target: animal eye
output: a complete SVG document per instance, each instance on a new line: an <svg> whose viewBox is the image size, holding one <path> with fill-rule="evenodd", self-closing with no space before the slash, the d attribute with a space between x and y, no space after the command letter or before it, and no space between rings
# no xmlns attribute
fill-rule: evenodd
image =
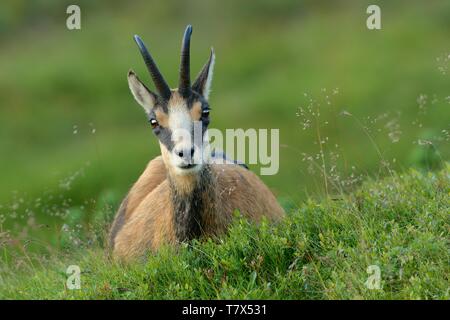
<svg viewBox="0 0 450 320"><path fill-rule="evenodd" d="M202 112L202 116L207 117L209 116L210 110L208 109L204 109Z"/></svg>
<svg viewBox="0 0 450 320"><path fill-rule="evenodd" d="M153 129L156 129L154 128L158 127L158 121L156 119L152 118L153 119L149 119L151 120L149 121Z"/></svg>

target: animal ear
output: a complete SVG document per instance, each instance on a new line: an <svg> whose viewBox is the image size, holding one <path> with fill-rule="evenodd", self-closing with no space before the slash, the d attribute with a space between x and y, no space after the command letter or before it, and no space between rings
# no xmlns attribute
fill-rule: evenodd
<svg viewBox="0 0 450 320"><path fill-rule="evenodd" d="M135 99L144 109L148 114L157 103L157 95L151 91L143 84L131 69L128 73L128 81L129 87Z"/></svg>
<svg viewBox="0 0 450 320"><path fill-rule="evenodd" d="M192 87L192 89L200 94L207 100L209 96L211 85L214 66L215 60L215 56L213 48L211 48L210 56L208 60L198 75Z"/></svg>

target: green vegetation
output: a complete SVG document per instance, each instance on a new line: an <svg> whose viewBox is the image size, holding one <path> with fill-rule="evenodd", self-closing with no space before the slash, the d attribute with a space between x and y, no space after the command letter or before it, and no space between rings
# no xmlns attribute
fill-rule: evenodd
<svg viewBox="0 0 450 320"><path fill-rule="evenodd" d="M275 226L266 223L256 226L238 218L227 236L214 240L195 241L177 249L169 248L149 257L147 261L128 265L120 265L109 260L102 249L91 249L48 261L41 261L39 266L28 265L25 271L4 270L1 277L0 298L87 299L212 299L429 299L450 299L449 258L450 218L450 164L446 169L436 173L421 173L415 170L380 181L367 181L355 192L339 200L309 201L291 213L285 221ZM81 290L65 289L67 265L78 264L81 269ZM369 290L364 284L369 276L366 271L368 265L377 265L381 272L381 290Z"/></svg>

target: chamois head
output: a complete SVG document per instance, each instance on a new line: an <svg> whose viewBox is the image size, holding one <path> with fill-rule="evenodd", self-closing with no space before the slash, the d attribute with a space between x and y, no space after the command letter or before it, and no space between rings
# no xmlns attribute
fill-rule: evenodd
<svg viewBox="0 0 450 320"><path fill-rule="evenodd" d="M190 40L192 32L192 28L189 24L185 31L182 43L179 82L178 88L170 89L140 37L135 35L135 40L153 81L157 92L152 91L142 83L131 69L128 74L128 81L131 92L138 103L143 107L147 114L154 133L159 140L163 159L170 172L180 175L197 173L201 168L207 157L203 142L203 137L210 121L209 116L210 110L208 100L215 57L213 49L211 49L210 57L191 86L190 76Z"/></svg>

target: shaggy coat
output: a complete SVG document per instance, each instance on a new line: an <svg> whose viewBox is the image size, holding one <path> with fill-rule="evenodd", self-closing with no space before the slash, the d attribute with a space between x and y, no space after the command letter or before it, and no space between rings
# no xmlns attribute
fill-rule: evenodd
<svg viewBox="0 0 450 320"><path fill-rule="evenodd" d="M178 179L172 179L167 173L162 157L160 156L151 161L144 172L131 189L121 205L111 230L110 241L115 256L127 259L142 256L147 250L156 251L162 244L173 244L202 236L216 236L226 231L235 211L238 210L243 216L258 222L264 215L270 220L277 220L283 216L284 212L269 189L264 184L254 173L236 164L211 164L204 167L200 175Z"/></svg>

